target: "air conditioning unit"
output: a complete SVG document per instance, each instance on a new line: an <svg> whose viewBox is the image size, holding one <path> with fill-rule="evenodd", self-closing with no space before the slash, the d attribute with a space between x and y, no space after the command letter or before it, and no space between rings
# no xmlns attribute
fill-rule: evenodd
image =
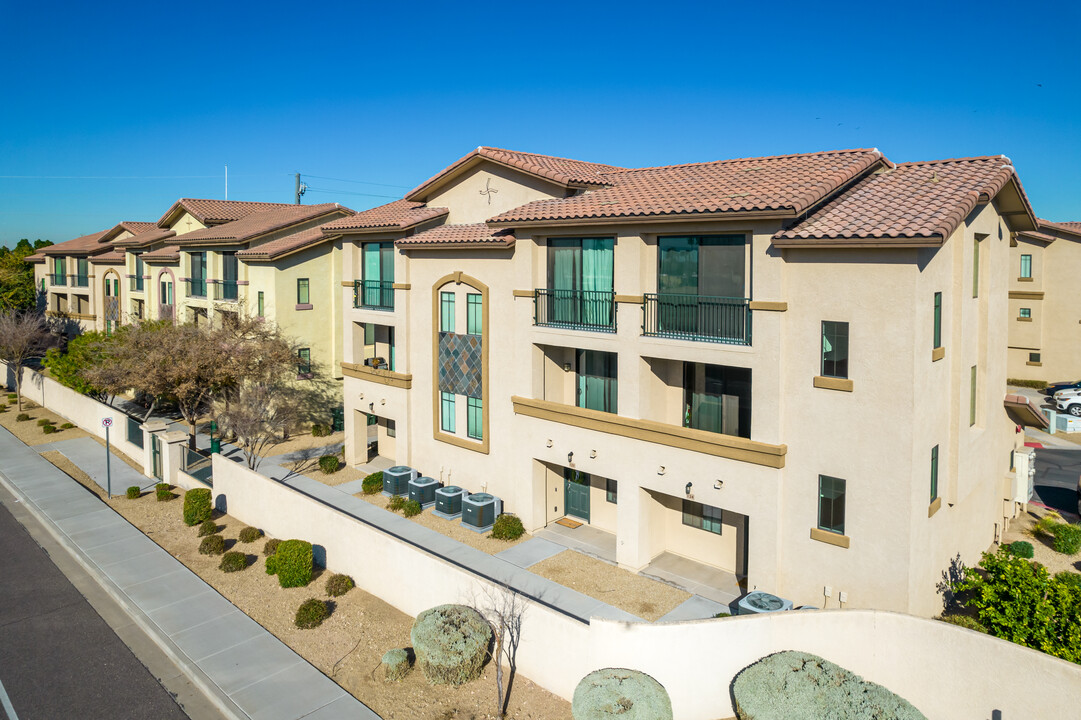
<svg viewBox="0 0 1081 720"><path fill-rule="evenodd" d="M793 610L793 605L792 601L767 593L759 591L753 591L738 601L739 614L757 614Z"/></svg>
<svg viewBox="0 0 1081 720"><path fill-rule="evenodd" d="M474 493L462 499L462 525L477 532L484 532L491 528L498 516L502 511L502 500L488 493Z"/></svg>
<svg viewBox="0 0 1081 720"><path fill-rule="evenodd" d="M436 498L435 493L438 486L438 481L430 477L422 476L408 482L409 499L417 501L424 508L428 507L436 503Z"/></svg>
<svg viewBox="0 0 1081 720"><path fill-rule="evenodd" d="M435 501L435 507L432 514L448 519L454 519L459 517L462 513L462 505L463 499L469 495L463 488L456 486L449 486L435 489L434 493Z"/></svg>
<svg viewBox="0 0 1081 720"><path fill-rule="evenodd" d="M383 494L392 496L399 495L406 495L409 491L409 482L419 476L417 471L407 466L395 466L383 471Z"/></svg>

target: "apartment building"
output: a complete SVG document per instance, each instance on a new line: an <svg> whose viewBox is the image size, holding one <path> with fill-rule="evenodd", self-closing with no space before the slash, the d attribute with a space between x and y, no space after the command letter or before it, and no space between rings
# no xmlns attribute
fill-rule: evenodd
<svg viewBox="0 0 1081 720"><path fill-rule="evenodd" d="M1009 351L1008 374L1010 378L1053 382L1081 379L1081 314L1072 298L1077 282L1074 273L1081 264L1081 222L1067 222L1057 223L1040 219L1036 230L1019 233L1011 243L1011 270L1009 280Z"/></svg>
<svg viewBox="0 0 1081 720"><path fill-rule="evenodd" d="M613 536L618 564L637 572L667 553L728 573L744 588L769 591L801 604L882 608L928 615L941 609L934 586L957 553L970 564L995 540L1016 510L1010 460L1019 436L1004 403L1010 241L1037 224L1011 162L1002 156L895 165L876 150L853 150L633 169L481 147L417 187L406 198L332 223L323 231L341 233L346 459L364 463L370 450L444 482L494 494L533 531L568 516Z"/></svg>

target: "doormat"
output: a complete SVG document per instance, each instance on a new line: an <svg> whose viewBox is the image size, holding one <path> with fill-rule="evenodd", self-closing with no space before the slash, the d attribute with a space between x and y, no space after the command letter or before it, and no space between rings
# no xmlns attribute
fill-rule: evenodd
<svg viewBox="0 0 1081 720"><path fill-rule="evenodd" d="M567 517L565 517L556 521L556 524L573 529L576 528L581 527L583 523L573 520Z"/></svg>

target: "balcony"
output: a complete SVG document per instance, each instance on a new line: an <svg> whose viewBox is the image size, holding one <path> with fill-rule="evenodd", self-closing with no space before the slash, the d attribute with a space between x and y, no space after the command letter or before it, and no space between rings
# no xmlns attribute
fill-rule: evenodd
<svg viewBox="0 0 1081 720"><path fill-rule="evenodd" d="M214 285L214 300L221 301L236 302L238 299L238 285L237 281L220 281Z"/></svg>
<svg viewBox="0 0 1081 720"><path fill-rule="evenodd" d="M72 287L89 287L89 275L73 275L71 283Z"/></svg>
<svg viewBox="0 0 1081 720"><path fill-rule="evenodd" d="M55 286L66 286L66 274L60 273L54 273L49 275L50 281L50 285Z"/></svg>
<svg viewBox="0 0 1081 720"><path fill-rule="evenodd" d="M392 281L354 280L354 307L359 308L383 310L394 310L394 290Z"/></svg>
<svg viewBox="0 0 1081 720"><path fill-rule="evenodd" d="M144 292L144 278L141 276L131 276L130 279L130 290L136 292Z"/></svg>
<svg viewBox="0 0 1081 720"><path fill-rule="evenodd" d="M615 315L614 292L549 289L536 289L534 294L535 312L535 325L539 326L612 333L616 330Z"/></svg>
<svg viewBox="0 0 1081 720"><path fill-rule="evenodd" d="M207 294L207 284L205 279L189 279L187 282L187 297L205 298Z"/></svg>
<svg viewBox="0 0 1081 720"><path fill-rule="evenodd" d="M648 294L644 295L644 319L643 332L645 336L742 345L751 345L751 315L748 298L740 298L679 294Z"/></svg>

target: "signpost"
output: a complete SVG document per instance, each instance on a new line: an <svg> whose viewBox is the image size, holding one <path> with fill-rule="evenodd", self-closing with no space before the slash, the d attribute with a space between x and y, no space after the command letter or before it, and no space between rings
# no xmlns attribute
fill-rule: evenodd
<svg viewBox="0 0 1081 720"><path fill-rule="evenodd" d="M107 417L102 419L102 425L105 429L106 468L107 474L107 496L111 498L111 481L110 450L109 429L113 423L113 418Z"/></svg>

